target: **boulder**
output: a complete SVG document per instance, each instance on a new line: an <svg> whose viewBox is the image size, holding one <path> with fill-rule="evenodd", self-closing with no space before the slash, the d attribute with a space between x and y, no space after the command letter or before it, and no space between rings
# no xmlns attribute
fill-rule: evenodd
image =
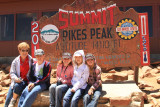
<svg viewBox="0 0 160 107"><path fill-rule="evenodd" d="M154 106L154 107L158 107L158 103L156 99L152 97L151 100L151 104L155 105Z"/></svg>
<svg viewBox="0 0 160 107"><path fill-rule="evenodd" d="M157 69L160 70L160 66L157 66Z"/></svg>
<svg viewBox="0 0 160 107"><path fill-rule="evenodd" d="M50 83L52 84L57 82L56 78L50 78Z"/></svg>
<svg viewBox="0 0 160 107"><path fill-rule="evenodd" d="M144 104L144 107L154 107L154 105L152 104Z"/></svg>
<svg viewBox="0 0 160 107"><path fill-rule="evenodd" d="M117 71L116 72L113 68L113 70L111 70L107 73L116 73Z"/></svg>
<svg viewBox="0 0 160 107"><path fill-rule="evenodd" d="M7 92L0 92L0 97L4 97Z"/></svg>
<svg viewBox="0 0 160 107"><path fill-rule="evenodd" d="M1 76L1 81L8 79L10 79L10 75L8 74L4 75Z"/></svg>
<svg viewBox="0 0 160 107"><path fill-rule="evenodd" d="M154 74L149 71L147 72L146 72L140 77L142 78L149 77L147 78L155 77L155 74Z"/></svg>
<svg viewBox="0 0 160 107"><path fill-rule="evenodd" d="M160 97L160 92L156 93L152 93L149 95L153 97L156 98Z"/></svg>
<svg viewBox="0 0 160 107"><path fill-rule="evenodd" d="M126 73L117 73L113 74L113 80L116 81L121 81L128 80L128 74Z"/></svg>
<svg viewBox="0 0 160 107"><path fill-rule="evenodd" d="M105 84L106 86L105 85L104 90L106 90L107 94L104 96L108 97L110 102L109 102L111 106L112 107L112 106L119 107L131 107L132 102L140 102L141 106L143 106L143 94L141 90L140 90L136 84L136 83L128 81L124 81L126 82L111 83Z"/></svg>
<svg viewBox="0 0 160 107"><path fill-rule="evenodd" d="M2 64L1 67L1 69L5 70L6 67L10 65L7 64Z"/></svg>
<svg viewBox="0 0 160 107"><path fill-rule="evenodd" d="M129 75L134 75L134 70L128 70L127 73Z"/></svg>
<svg viewBox="0 0 160 107"><path fill-rule="evenodd" d="M157 79L157 83L160 84L160 77L158 78Z"/></svg>
<svg viewBox="0 0 160 107"><path fill-rule="evenodd" d="M121 71L127 71L132 69L129 67L123 67L122 66Z"/></svg>
<svg viewBox="0 0 160 107"><path fill-rule="evenodd" d="M1 84L3 87L8 86L11 84L11 79L7 79L2 81L1 80Z"/></svg>
<svg viewBox="0 0 160 107"><path fill-rule="evenodd" d="M132 101L141 102L143 98L143 93L141 92L133 92L131 96L132 100Z"/></svg>
<svg viewBox="0 0 160 107"><path fill-rule="evenodd" d="M148 101L148 97L146 93L143 92L143 97L145 101Z"/></svg>
<svg viewBox="0 0 160 107"><path fill-rule="evenodd" d="M52 69L51 74L52 75L56 74L56 70L54 69Z"/></svg>
<svg viewBox="0 0 160 107"><path fill-rule="evenodd" d="M0 97L0 103L1 105L4 101L2 97Z"/></svg>
<svg viewBox="0 0 160 107"><path fill-rule="evenodd" d="M126 106L130 104L131 102L131 98L129 97L124 97L118 96L120 97L114 97L110 98L110 105L115 106Z"/></svg>
<svg viewBox="0 0 160 107"><path fill-rule="evenodd" d="M154 87L150 85L144 81L140 81L138 84L138 85L140 89L144 89L146 87Z"/></svg>
<svg viewBox="0 0 160 107"><path fill-rule="evenodd" d="M156 68L153 69L152 70L151 68L150 73L154 73L155 74L160 73L160 70Z"/></svg>
<svg viewBox="0 0 160 107"><path fill-rule="evenodd" d="M2 75L6 75L2 69L0 72L1 77Z"/></svg>
<svg viewBox="0 0 160 107"><path fill-rule="evenodd" d="M5 72L7 75L10 71L11 66L10 65L5 68Z"/></svg>
<svg viewBox="0 0 160 107"><path fill-rule="evenodd" d="M2 91L2 86L0 84L0 91Z"/></svg>
<svg viewBox="0 0 160 107"><path fill-rule="evenodd" d="M102 73L101 76L102 81L108 80L109 79L113 79L113 73Z"/></svg>
<svg viewBox="0 0 160 107"><path fill-rule="evenodd" d="M4 95L4 99L6 99L8 92Z"/></svg>
<svg viewBox="0 0 160 107"><path fill-rule="evenodd" d="M153 69L149 66L144 66L141 68L142 72L147 72L145 71L150 70Z"/></svg>
<svg viewBox="0 0 160 107"><path fill-rule="evenodd" d="M135 101L131 103L130 106L131 107L143 107L142 104L143 106L142 102L137 102Z"/></svg>

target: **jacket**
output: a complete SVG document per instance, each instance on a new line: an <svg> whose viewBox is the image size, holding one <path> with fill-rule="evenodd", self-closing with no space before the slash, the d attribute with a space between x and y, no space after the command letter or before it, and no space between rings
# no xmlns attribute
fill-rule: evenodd
<svg viewBox="0 0 160 107"><path fill-rule="evenodd" d="M62 70L62 66L64 65L60 64L57 66L57 70L56 75L58 81L58 77L59 78L63 79L60 81L64 84L71 85L71 80L73 76L73 66L72 65L68 65L67 69L66 67L63 67L63 72ZM65 71L65 72L64 73L64 71Z"/></svg>
<svg viewBox="0 0 160 107"><path fill-rule="evenodd" d="M34 75L35 71L36 63L38 62L34 62L31 67L31 70L28 76L28 79L30 83L34 83L34 85L39 85L45 83L49 88L50 84L50 80L51 66L50 62L45 61L45 63L43 69L43 77L41 78L39 78Z"/></svg>
<svg viewBox="0 0 160 107"><path fill-rule="evenodd" d="M20 77L20 55L16 57L12 62L10 70L11 83L11 87L12 89L15 83L15 80ZM30 71L32 61L32 57L29 55L28 54L29 62L29 70L27 74L28 76Z"/></svg>
<svg viewBox="0 0 160 107"><path fill-rule="evenodd" d="M75 52L73 56L74 70L74 74L72 79L71 82L73 86L73 88L75 91L80 88L83 89L85 89L87 86L87 82L89 75L89 69L87 65L85 63L85 58L84 51L83 50L79 50ZM75 62L75 54L78 54L76 53L81 53L79 54L83 57L83 61L81 65L77 66L77 64Z"/></svg>
<svg viewBox="0 0 160 107"><path fill-rule="evenodd" d="M93 71L94 72L89 74L88 83L87 81L88 85L92 86L90 87L93 88L95 91L98 87L102 86L101 73L101 68L97 65L96 64Z"/></svg>

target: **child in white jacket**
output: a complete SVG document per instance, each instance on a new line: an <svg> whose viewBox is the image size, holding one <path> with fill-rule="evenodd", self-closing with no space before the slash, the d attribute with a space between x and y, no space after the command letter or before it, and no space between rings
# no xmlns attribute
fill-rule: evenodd
<svg viewBox="0 0 160 107"><path fill-rule="evenodd" d="M89 75L89 69L87 65L85 63L85 57L84 52L83 50L79 50L75 52L73 56L74 72L74 73L73 77L71 81L72 85L68 90L65 95L63 99L63 107L68 107L68 106L70 103L71 96L72 98L71 103L71 107L78 107L78 101L83 94L85 90L86 86L87 88L87 83L86 83L88 79Z"/></svg>

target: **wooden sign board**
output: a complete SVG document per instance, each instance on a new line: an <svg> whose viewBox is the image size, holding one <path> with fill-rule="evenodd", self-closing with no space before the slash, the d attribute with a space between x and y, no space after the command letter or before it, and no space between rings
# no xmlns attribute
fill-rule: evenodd
<svg viewBox="0 0 160 107"><path fill-rule="evenodd" d="M137 13L134 9L130 9L125 12L120 11L116 4L112 2L106 3L102 0L77 0L70 5L65 5L58 10L60 11L50 18L42 17L39 21L40 34L39 39L39 47L44 49L46 56L47 60L51 62L53 68L56 68L57 62L61 57L63 52L70 52L72 55L76 51L81 49L85 51L85 53L92 53L96 56L97 64L103 68L123 67L134 66L149 65L149 57L148 22L147 17L148 17L146 13L142 14Z"/></svg>

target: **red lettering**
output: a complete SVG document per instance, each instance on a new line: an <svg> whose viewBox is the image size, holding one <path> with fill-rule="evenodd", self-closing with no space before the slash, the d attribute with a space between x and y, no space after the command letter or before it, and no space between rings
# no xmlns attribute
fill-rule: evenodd
<svg viewBox="0 0 160 107"><path fill-rule="evenodd" d="M31 54L34 59L34 53L36 49L39 49L39 22L37 21L33 21L31 24Z"/></svg>
<svg viewBox="0 0 160 107"><path fill-rule="evenodd" d="M59 29L63 29L69 26L67 25L70 24L72 26L78 25L79 23L79 17L80 19L80 23L81 25L85 23L90 24L90 23L95 24L101 24L103 20L103 24L107 24L107 18L106 20L107 16L106 17L107 13L106 11L108 10L110 14L110 25L114 25L113 9L116 7L116 4L113 4L113 5L105 7L106 8L98 9L96 14L95 11L91 11L91 13L88 11L86 11L85 16L83 12L84 11L80 11L80 15L78 12L73 13L75 12L71 11L68 13L69 12L61 9L59 9L59 21L62 21L63 23L63 25L59 27ZM68 18L69 16L69 20Z"/></svg>
<svg viewBox="0 0 160 107"><path fill-rule="evenodd" d="M102 8L103 20L103 24L106 24L106 8Z"/></svg>
<svg viewBox="0 0 160 107"><path fill-rule="evenodd" d="M92 24L95 24L95 21L99 23L100 25L101 23L101 11L98 10L97 12L97 16L95 12L96 11L91 11L91 14ZM98 19L99 19L99 20L98 21Z"/></svg>
<svg viewBox="0 0 160 107"><path fill-rule="evenodd" d="M80 12L80 24L86 23L86 20L88 25L90 22L90 16L89 12L86 12L85 17L83 12Z"/></svg>
<svg viewBox="0 0 160 107"><path fill-rule="evenodd" d="M114 25L113 14L113 9L117 6L113 5L109 7L106 9L110 11L110 24L113 25Z"/></svg>
<svg viewBox="0 0 160 107"><path fill-rule="evenodd" d="M70 18L70 25L73 26L78 25L78 12L75 12L75 22L73 22L73 12L69 12Z"/></svg>
<svg viewBox="0 0 160 107"><path fill-rule="evenodd" d="M68 18L64 18L63 19L62 14L67 14L68 16L68 12L61 9L59 11L59 21L61 21L65 22L65 25L59 27L59 29L63 29L67 27L68 27Z"/></svg>

